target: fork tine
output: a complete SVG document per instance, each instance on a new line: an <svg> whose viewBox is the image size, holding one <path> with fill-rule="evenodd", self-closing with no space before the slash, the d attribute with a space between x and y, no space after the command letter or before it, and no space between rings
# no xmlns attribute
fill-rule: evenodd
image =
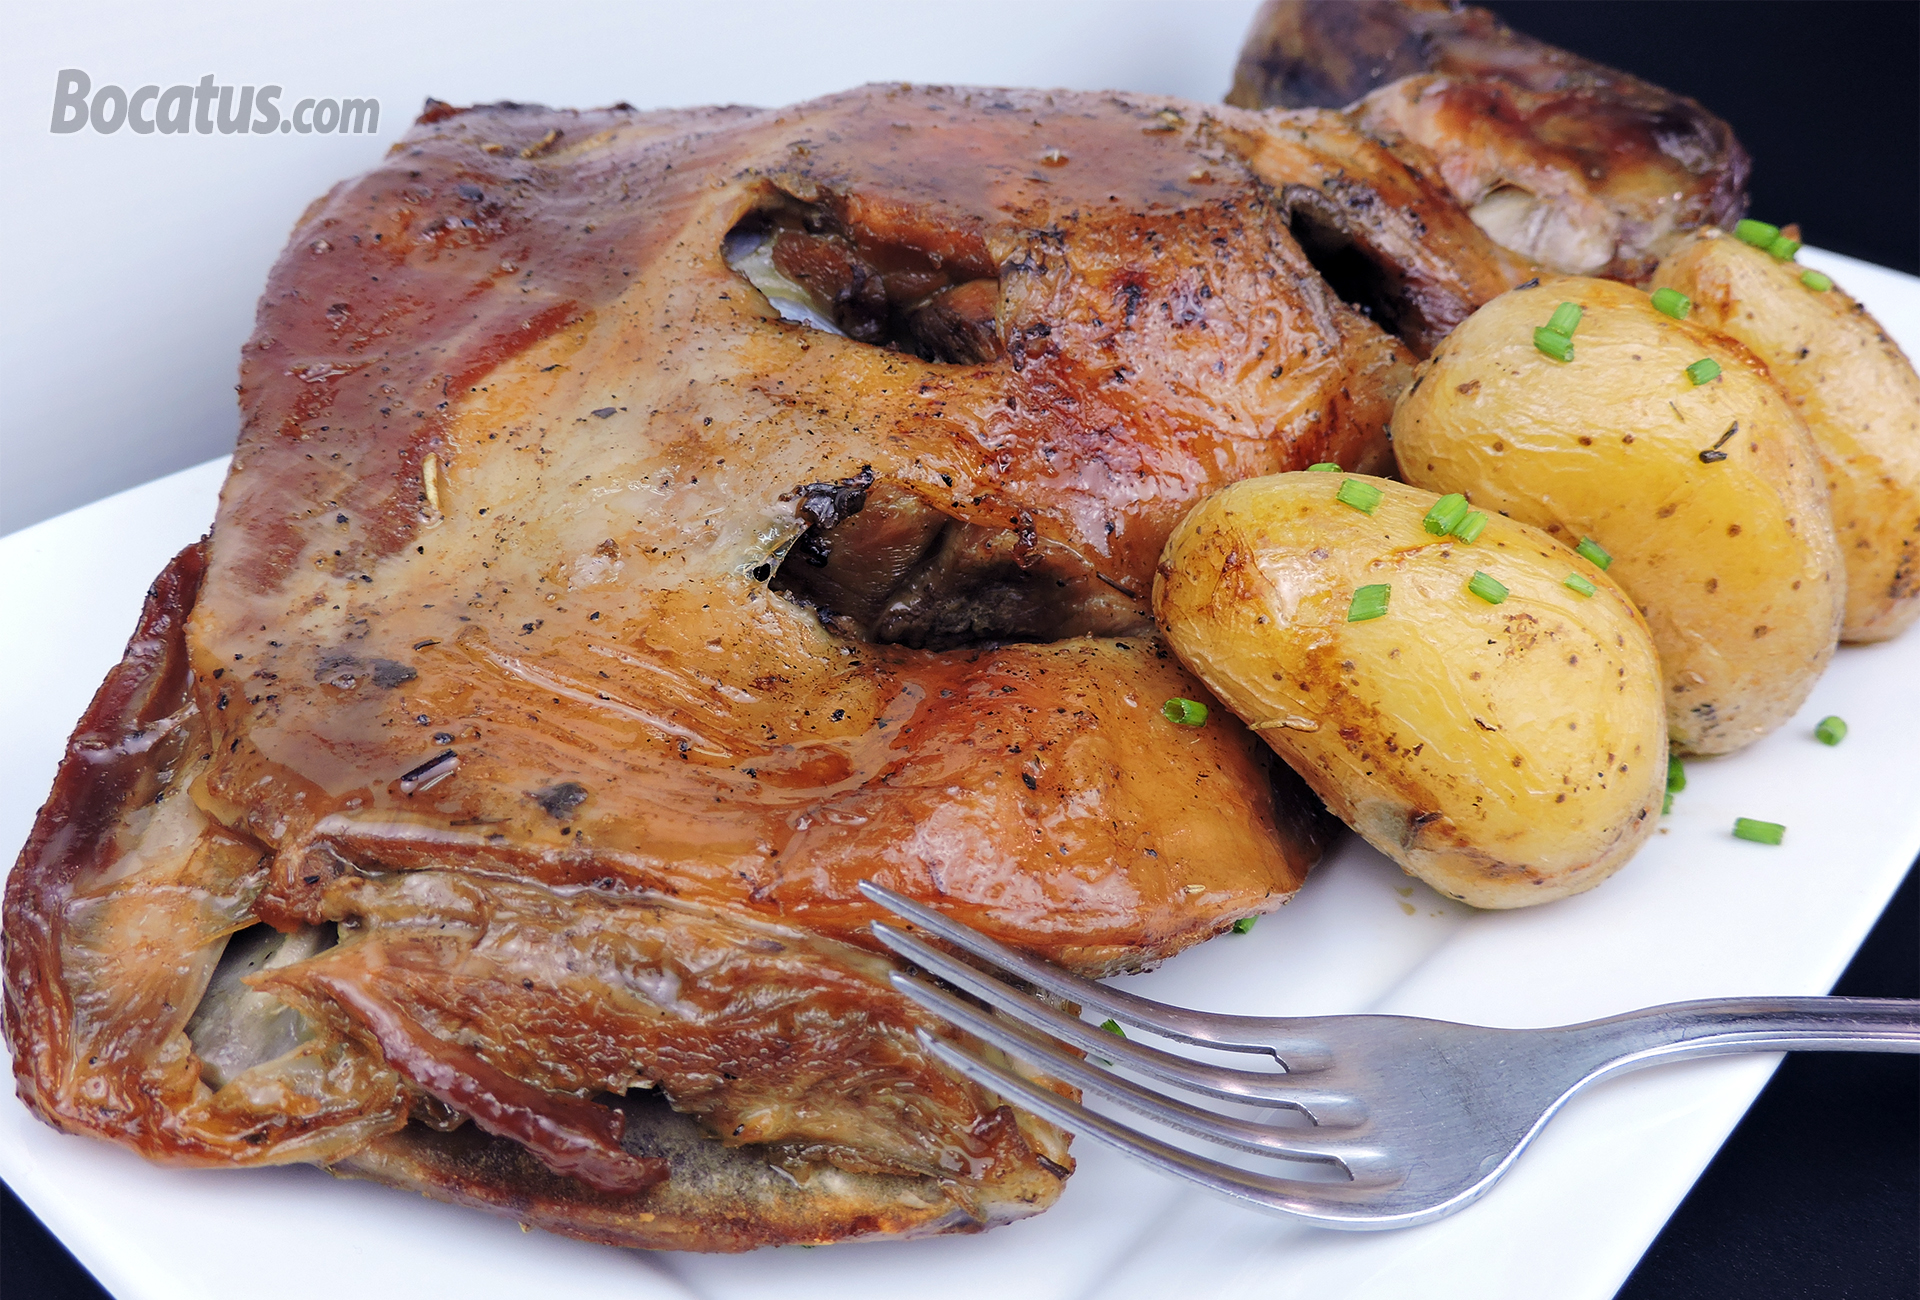
<svg viewBox="0 0 1920 1300"><path fill-rule="evenodd" d="M956 997L902 972L891 976L893 985L913 1001L995 1047L1032 1063L1054 1077L1122 1105L1143 1116L1199 1138L1261 1155L1334 1164L1353 1174L1357 1171L1370 1172L1379 1165L1380 1154L1345 1130L1335 1137L1321 1137L1322 1130L1287 1129L1218 1115L1111 1074Z"/></svg>
<svg viewBox="0 0 1920 1300"><path fill-rule="evenodd" d="M1318 1089L1298 1087L1290 1075L1274 1075L1196 1062L1113 1034L1056 1010L953 957L880 921L871 926L880 941L912 962L1042 1032L1176 1086L1229 1101L1279 1106L1302 1111L1322 1125L1358 1123L1364 1113L1354 1099Z"/></svg>
<svg viewBox="0 0 1920 1300"><path fill-rule="evenodd" d="M1083 979L1042 960L1023 954L896 892L863 879L858 886L870 900L966 952L1061 997L1126 1023L1178 1041L1228 1050L1274 1055L1292 1074L1325 1067L1330 1057L1326 1046L1287 1018L1242 1016L1202 1013L1163 1004Z"/></svg>
<svg viewBox="0 0 1920 1300"><path fill-rule="evenodd" d="M925 1049L949 1067L1010 1100L1015 1105L1078 1134L1099 1140L1153 1167L1211 1190L1271 1211L1330 1227L1360 1230L1392 1228L1428 1221L1458 1208L1457 1203L1411 1213L1396 1209L1391 1199L1381 1197L1396 1185L1390 1180L1363 1185L1352 1182L1315 1183L1261 1175L1205 1158L1131 1129L1046 1089L987 1063L923 1031L917 1034Z"/></svg>

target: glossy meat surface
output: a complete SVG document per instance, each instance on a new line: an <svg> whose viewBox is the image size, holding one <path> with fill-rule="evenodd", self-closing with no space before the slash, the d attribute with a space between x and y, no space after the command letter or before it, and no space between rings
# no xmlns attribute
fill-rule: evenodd
<svg viewBox="0 0 1920 1300"><path fill-rule="evenodd" d="M307 1161L504 1213L558 1231L631 1246L734 1250L784 1242L975 1230L1046 1208L1072 1166L1064 1136L937 1068L919 1048L914 1031L948 1034L885 985L886 960L788 926L750 922L664 899L593 888L558 890L441 872L329 872L329 923L280 935L252 920L270 860L208 819L191 797L211 741L185 665L184 621L204 574L204 543L185 550L156 582L133 640L76 731L54 791L7 885L5 1020L21 1098L56 1128L111 1137L154 1159L215 1167Z"/></svg>
<svg viewBox="0 0 1920 1300"><path fill-rule="evenodd" d="M1434 0L1268 0L1241 54L1230 102L1246 106L1343 107L1362 128L1426 155L1420 169L1441 181L1494 240L1549 270L1645 282L1660 258L1692 228L1730 224L1744 214L1749 160L1727 124L1694 101L1513 31L1486 10Z"/></svg>
<svg viewBox="0 0 1920 1300"><path fill-rule="evenodd" d="M297 864L311 851L402 866L494 863L554 886L602 878L782 916L850 938L871 914L852 888L862 874L961 910L973 924L1092 970L1156 958L1291 890L1305 857L1279 850L1260 751L1233 725L1186 732L1157 717L1161 700L1197 687L1147 636L924 652L833 637L810 610L768 592L768 577L805 530L808 487L872 474L876 493L910 494L954 523L1006 538L1015 570L1050 551L1136 605L1171 522L1211 485L1295 463L1379 464L1387 400L1406 373L1402 346L1329 293L1275 212L1270 188L1295 178L1254 175L1226 132L1265 142L1267 119L1020 93L878 89L777 113L658 124L652 116L481 110L427 122L404 155L315 210L272 282L242 379L248 420L191 634L196 658L228 697L207 803L280 851L262 912L290 921L318 915ZM899 260L979 260L998 272L1001 361L957 366L779 321L721 256L727 232L769 207L808 203ZM1512 271L1481 243L1465 245L1457 304L1467 309ZM1320 116L1307 117L1299 183L1358 179L1310 148ZM446 779L411 790L403 777L451 750ZM519 153L555 128L560 141L532 160Z"/></svg>
<svg viewBox="0 0 1920 1300"><path fill-rule="evenodd" d="M1416 351L1523 272L1393 155L1332 114L1259 114L1105 96L875 87L780 111L591 112L433 106L381 167L310 207L268 284L242 366L243 433L210 542L178 559L87 719L7 892L7 1024L23 1095L49 1121L195 1164L313 1161L621 1244L714 1248L985 1227L1047 1206L1070 1165L1063 1136L936 1067L914 1034L941 1031L891 991L856 882L871 878L1087 973L1140 968L1288 898L1321 848L1325 814L1224 709L1198 730L1168 723L1161 702L1206 693L1157 642L1141 602L1167 531L1194 500L1225 481L1324 460L1383 467L1386 417ZM1328 285L1300 241L1317 252L1396 338ZM815 325L788 319L757 283L784 284Z"/></svg>

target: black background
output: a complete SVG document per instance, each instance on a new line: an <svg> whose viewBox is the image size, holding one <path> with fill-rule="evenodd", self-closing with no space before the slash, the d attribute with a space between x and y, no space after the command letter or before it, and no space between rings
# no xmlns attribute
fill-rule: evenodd
<svg viewBox="0 0 1920 1300"><path fill-rule="evenodd" d="M1736 3L1586 3L1579 0L1520 0L1488 5L1517 29L1694 97L1730 122L1754 159L1751 214L1778 224L1800 221L1807 243L1920 274L1920 5L1903 0ZM1805 1054L1789 1058L1621 1290L1619 1300L1826 1300L1914 1300L1920 1283L1920 1057ZM64 1300L105 1296L8 1191L4 1198L0 1284L10 1296ZM1835 991L1856 996L1920 996L1920 903L1912 872Z"/></svg>

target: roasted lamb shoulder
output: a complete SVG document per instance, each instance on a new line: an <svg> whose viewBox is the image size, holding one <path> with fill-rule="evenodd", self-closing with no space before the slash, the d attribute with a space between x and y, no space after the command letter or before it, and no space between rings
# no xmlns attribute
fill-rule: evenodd
<svg viewBox="0 0 1920 1300"><path fill-rule="evenodd" d="M47 1122L190 1165L312 1162L615 1244L709 1250L979 1228L1045 1208L1071 1167L1064 1135L937 1066L916 1034L950 1034L893 993L857 881L873 879L1091 975L1141 968L1290 897L1324 842L1324 812L1224 709L1198 729L1162 717L1163 701L1206 694L1158 642L1142 601L1167 531L1193 500L1230 479L1325 461L1384 467L1386 417L1418 351L1523 273L1440 192L1334 113L1261 114L1107 95L875 86L784 110L591 111L433 105L380 167L312 205L271 276L241 368L242 436L211 535L161 574L128 651L83 718L5 896L6 1028L21 1096Z"/></svg>

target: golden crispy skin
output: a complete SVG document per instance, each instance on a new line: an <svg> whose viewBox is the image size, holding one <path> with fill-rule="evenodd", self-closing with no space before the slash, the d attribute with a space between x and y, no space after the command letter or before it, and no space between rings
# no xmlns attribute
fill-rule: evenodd
<svg viewBox="0 0 1920 1300"><path fill-rule="evenodd" d="M7 885L5 947L5 1023L22 1100L56 1128L110 1137L156 1160L212 1167L308 1161L508 1214L559 1232L627 1246L733 1250L783 1242L976 1230L1047 1207L1072 1166L1064 1135L942 1070L919 1050L914 1030L948 1034L886 986L886 960L788 926L749 923L671 900L591 888L563 890L428 871L342 873L327 890L341 942L308 946L249 921L268 874L261 848L224 831L197 807L190 790L208 762L210 737L186 667L184 623L205 570L204 543L185 550L157 580L130 646L77 727L52 795Z"/></svg>
<svg viewBox="0 0 1920 1300"><path fill-rule="evenodd" d="M1229 102L1248 107L1349 106L1352 120L1407 153L1422 172L1442 182L1493 240L1551 270L1645 283L1660 258L1692 228L1730 224L1745 212L1749 159L1726 123L1690 99L1515 32L1486 10L1437 0L1269 0L1256 19L1240 57Z"/></svg>
<svg viewBox="0 0 1920 1300"><path fill-rule="evenodd" d="M398 1077L379 1059L334 1043L307 1043L263 1065L237 1088L216 1092L206 1086L186 1028L229 935L250 923L250 908L265 880L261 847L222 829L200 810L187 792L210 758L207 722L193 697L183 629L205 571L203 543L183 550L156 581L128 649L77 725L51 794L8 882L5 907L6 1028L21 1098L42 1118L67 1131L106 1134L146 1155L190 1163L251 1163L260 1159L329 1161L406 1122Z"/></svg>
<svg viewBox="0 0 1920 1300"><path fill-rule="evenodd" d="M319 919L305 857L502 869L555 886L602 879L792 918L854 940L871 913L852 886L863 875L951 908L989 932L1093 971L1150 961L1292 892L1311 850L1282 848L1257 747L1234 726L1188 732L1157 717L1160 701L1197 688L1148 635L932 652L836 639L810 611L770 594L766 579L805 528L805 489L862 473L964 525L1068 555L1137 606L1167 532L1187 504L1220 482L1315 460L1382 465L1384 419L1407 362L1405 349L1327 291L1219 124L1258 139L1267 119L1101 99L990 92L872 90L777 113L681 120L509 110L433 115L389 165L314 209L270 285L242 376L247 421L190 637L209 692L225 695L207 806L278 850L262 912L285 922ZM814 203L900 257L953 263L983 246L999 273L999 361L955 366L780 321L723 259L726 234L760 210ZM1483 242L1466 248L1463 306L1501 286L1504 266ZM451 776L418 790L402 778L448 750Z"/></svg>
<svg viewBox="0 0 1920 1300"><path fill-rule="evenodd" d="M940 1070L914 1036L940 1030L891 990L856 882L869 877L1090 974L1142 967L1289 897L1321 849L1325 815L1226 713L1200 730L1166 722L1161 702L1205 692L1158 644L1144 604L1153 563L1180 513L1220 483L1322 460L1383 468L1385 422L1414 352L1519 272L1433 188L1339 118L1034 92L872 88L789 109L657 113L433 106L381 167L313 205L271 277L242 366L243 433L210 542L178 559L81 731L7 893L7 1024L23 1095L49 1121L195 1164L313 1161L620 1244L712 1249L982 1227L1046 1207L1070 1165L1062 1135ZM1366 271L1394 338L1327 285L1292 230ZM781 319L781 284L820 326Z"/></svg>

